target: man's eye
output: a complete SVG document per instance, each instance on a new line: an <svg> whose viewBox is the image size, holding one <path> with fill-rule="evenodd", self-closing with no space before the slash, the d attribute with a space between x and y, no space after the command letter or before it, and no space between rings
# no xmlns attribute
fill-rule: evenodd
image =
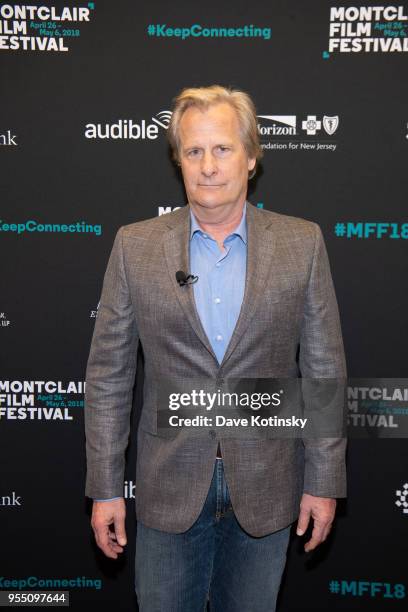
<svg viewBox="0 0 408 612"><path fill-rule="evenodd" d="M194 149L189 151L188 151L187 155L189 156L187 157L194 157L198 155L199 151L198 149Z"/></svg>
<svg viewBox="0 0 408 612"><path fill-rule="evenodd" d="M218 148L218 150L222 153L228 152L230 150L229 147L220 145Z"/></svg>

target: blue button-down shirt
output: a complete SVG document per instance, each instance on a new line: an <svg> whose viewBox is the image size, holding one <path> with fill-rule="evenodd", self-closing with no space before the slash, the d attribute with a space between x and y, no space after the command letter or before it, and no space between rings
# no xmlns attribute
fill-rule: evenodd
<svg viewBox="0 0 408 612"><path fill-rule="evenodd" d="M191 209L190 212L191 221L190 244L190 273L199 277L198 281L193 284L196 307L202 324L219 363L221 363L237 322L243 298L245 285L247 248L246 203L239 225L224 241L225 250L221 251L216 241L200 227Z"/></svg>
<svg viewBox="0 0 408 612"><path fill-rule="evenodd" d="M190 236L190 273L198 276L198 281L193 284L195 303L201 322L219 363L221 363L230 340L238 318L244 294L246 271L247 247L246 203L239 225L224 241L225 251L221 251L215 239L202 230L190 208L191 227ZM117 497L108 499L98 499L94 501L111 501Z"/></svg>

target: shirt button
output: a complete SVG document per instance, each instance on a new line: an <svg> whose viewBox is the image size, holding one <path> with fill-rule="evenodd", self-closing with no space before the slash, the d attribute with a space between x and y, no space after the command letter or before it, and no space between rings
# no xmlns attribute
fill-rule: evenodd
<svg viewBox="0 0 408 612"><path fill-rule="evenodd" d="M219 334L216 336L216 340L218 341L222 341L223 337L221 334Z"/></svg>
<svg viewBox="0 0 408 612"><path fill-rule="evenodd" d="M221 302L221 299L219 297L215 297L217 298L214 298L214 302L217 304Z"/></svg>
<svg viewBox="0 0 408 612"><path fill-rule="evenodd" d="M218 262L214 265L217 267L220 267L221 263L220 265L220 262Z"/></svg>
<svg viewBox="0 0 408 612"><path fill-rule="evenodd" d="M203 235L204 238L208 238L208 235L207 234L203 234Z"/></svg>

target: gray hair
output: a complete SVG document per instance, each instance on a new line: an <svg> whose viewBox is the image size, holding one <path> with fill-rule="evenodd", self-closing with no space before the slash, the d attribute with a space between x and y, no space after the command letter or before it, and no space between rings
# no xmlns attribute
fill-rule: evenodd
<svg viewBox="0 0 408 612"><path fill-rule="evenodd" d="M183 89L175 99L173 111L167 132L174 160L178 163L180 162L179 150L180 146L179 133L179 125L183 114L189 107L196 107L202 110L206 110L211 106L221 103L227 103L236 111L239 124L242 143L249 158L255 158L256 164L249 177L253 177L256 171L256 166L263 153L259 140L256 111L254 103L248 94L240 90L223 87L216 84L208 87L188 88Z"/></svg>

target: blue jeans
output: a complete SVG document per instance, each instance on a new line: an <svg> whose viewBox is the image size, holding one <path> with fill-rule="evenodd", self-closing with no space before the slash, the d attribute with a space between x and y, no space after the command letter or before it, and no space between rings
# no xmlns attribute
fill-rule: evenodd
<svg viewBox="0 0 408 612"><path fill-rule="evenodd" d="M290 526L272 534L262 537L251 537L241 528L234 515L225 478L222 459L217 459L211 484L206 501L198 519L186 532L174 534L152 529L138 522L136 544L136 591L140 612L204 612L209 600L210 612L274 612L288 547Z"/></svg>

